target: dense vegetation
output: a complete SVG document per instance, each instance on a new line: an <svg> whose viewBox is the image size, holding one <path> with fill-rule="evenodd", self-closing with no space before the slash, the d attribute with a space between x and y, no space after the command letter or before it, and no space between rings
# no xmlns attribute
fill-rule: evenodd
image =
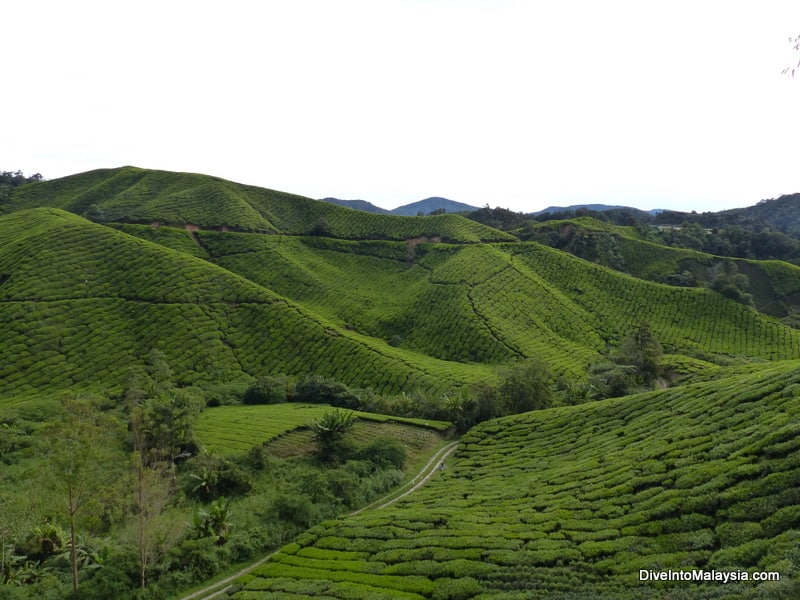
<svg viewBox="0 0 800 600"><path fill-rule="evenodd" d="M522 240L558 241L541 235L542 229L550 230L553 222L589 219L635 230L642 239L671 247L692 249L709 254L748 259L768 260L775 259L796 262L800 259L800 223L797 216L800 212L800 193L769 200L765 200L752 207L707 213L663 211L654 214L630 208L616 208L605 210L573 209L528 215L499 208L491 209L487 207L469 214L469 218L486 225L514 233Z"/></svg>
<svg viewBox="0 0 800 600"><path fill-rule="evenodd" d="M3 205L8 202L13 189L25 184L44 180L42 175L38 173L31 176L25 176L23 172L18 170L14 172L8 171L0 171L0 212L2 212Z"/></svg>
<svg viewBox="0 0 800 600"><path fill-rule="evenodd" d="M255 558L318 521L364 505L397 486L428 453L440 445L451 423L419 421L345 411L322 404L235 405L203 410L210 400L242 401L243 390L176 388L163 353L152 351L145 368L131 370L118 397L64 395L59 401L28 402L3 412L0 448L4 469L0 475L0 535L0 598L64 598L71 593L76 598L163 598L186 586L205 580L235 562ZM335 438L310 437L316 430L329 431L331 422L345 423ZM282 441L296 434L306 435L288 449ZM254 426L241 435L241 417Z"/></svg>
<svg viewBox="0 0 800 600"><path fill-rule="evenodd" d="M457 456L430 485L393 507L321 524L289 543L271 562L241 580L236 599L322 597L355 598L659 598L795 598L800 557L797 552L800 521L800 448L794 416L800 407L799 363L791 362L680 388L499 419L476 427L463 437ZM638 571L671 569L779 571L781 582L695 583L639 582Z"/></svg>
<svg viewBox="0 0 800 600"><path fill-rule="evenodd" d="M161 598L288 541L322 519L332 519L397 487L449 435L463 435L458 456L431 486L393 507L321 524L243 582L239 596L369 598L574 597L714 597L721 590L633 584L638 569L731 567L776 570L785 576L780 585L725 587L744 597L792 595L798 508L794 434L800 345L800 268L781 259L794 257L794 238L742 221L707 226L691 219L659 229L653 215L615 211L531 218L499 209L480 209L469 219L453 214L407 217L367 213L206 176L125 167L48 181L17 181L0 200L0 458L0 597L63 597L80 584L76 598Z"/></svg>
<svg viewBox="0 0 800 600"><path fill-rule="evenodd" d="M153 223L176 226L191 225L206 229L224 229L296 235L329 235L351 239L390 239L401 240L426 236L447 240L476 242L514 239L511 235L479 224L458 215L445 214L421 219L391 215L367 214L324 202L282 192L238 184L205 175L182 174L126 167L119 169L105 169L22 187L14 192L9 202L0 205L0 211L8 212L25 208L52 207L64 209L98 222Z"/></svg>

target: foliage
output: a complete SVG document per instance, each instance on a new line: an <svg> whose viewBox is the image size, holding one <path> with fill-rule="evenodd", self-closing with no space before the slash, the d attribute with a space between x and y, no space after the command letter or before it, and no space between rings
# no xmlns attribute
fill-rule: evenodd
<svg viewBox="0 0 800 600"><path fill-rule="evenodd" d="M359 451L358 456L363 460L369 461L374 464L379 468L384 468L389 467L400 470L404 468L407 457L407 451L401 442L394 438L388 438L384 437L375 440Z"/></svg>
<svg viewBox="0 0 800 600"><path fill-rule="evenodd" d="M11 195L12 190L17 187L29 183L37 182L43 180L42 174L37 173L31 176L25 176L22 171L18 170L14 172L8 171L0 171L0 213L6 208L1 205L8 201Z"/></svg>
<svg viewBox="0 0 800 600"><path fill-rule="evenodd" d="M241 467L233 461L204 452L187 460L181 467L186 495L204 501L208 501L222 497L227 497L247 494L253 487L252 477Z"/></svg>
<svg viewBox="0 0 800 600"><path fill-rule="evenodd" d="M222 498L218 498L211 503L207 509L196 508L193 519L192 529L198 538L212 538L217 545L225 545L232 525L230 520L231 516L230 503L230 499Z"/></svg>
<svg viewBox="0 0 800 600"><path fill-rule="evenodd" d="M552 400L552 375L547 365L538 360L530 360L507 369L498 387L498 392L505 409L505 414L513 414L550 407Z"/></svg>
<svg viewBox="0 0 800 600"><path fill-rule="evenodd" d="M800 334L772 317L792 319L800 292L800 269L787 263L754 259L792 256L800 244L788 237L796 198L783 198L735 215L687 217L660 231L638 214L610 213L603 222L573 213L567 220L535 224L497 210L484 213L514 236L453 214L419 217L363 216L306 199L200 176L123 168L22 186L9 193L0 222L0 454L0 529L3 578L25 584L32 595L66 596L68 570L79 569L82 596L92 597L163 596L382 494L404 478L400 466L420 461L452 423L465 435L458 456L426 487L393 507L318 526L247 582L252 593L408 598L541 595L655 595L622 579L639 568L790 565L798 520L796 459L797 365L768 362L800 356ZM105 392L101 403L58 416L53 398L64 390ZM559 406L666 384L668 369L681 370L681 387L579 406ZM361 413L328 418L329 405L415 417L405 420ZM191 500L203 502L193 532L183 532ZM71 483L81 480L83 502L65 503ZM270 406L224 406L197 414L205 405L238 403L242 398ZM781 213L786 232L756 228ZM500 415L549 407L535 413L491 421ZM311 458L316 434L323 465Z"/></svg>
<svg viewBox="0 0 800 600"><path fill-rule="evenodd" d="M329 203L282 192L243 185L204 175L147 170L130 167L116 169L102 169L19 188L12 194L8 203L10 211L31 207L49 207L58 208L82 215L93 205L103 212L106 222L127 223L142 223L177 226L192 225L209 229L307 235L313 228L318 233L352 239L388 239L403 240L423 236L435 236L450 240L468 242L515 239L509 235L454 214L431 216L421 218L362 213ZM319 230L324 223L329 227Z"/></svg>
<svg viewBox="0 0 800 600"><path fill-rule="evenodd" d="M320 417L311 422L310 426L319 458L324 461L335 461L341 459L349 449L345 436L350 432L355 422L355 415L352 411L348 412L336 409L332 411L327 411Z"/></svg>
<svg viewBox="0 0 800 600"><path fill-rule="evenodd" d="M705 569L780 570L783 580L796 553L799 496L794 489L800 479L798 429L794 419L800 398L793 389L800 379L797 361L767 365L740 375L733 369L711 381L605 401L516 415L483 423L463 435L456 458L448 460L448 468L403 502L387 508L322 522L275 555L271 562L257 569L234 598L293 589L315 598L329 596L334 582L368 586L376 597L474 597L521 597L534 588L537 596L552 598L653 598L682 593L677 583L663 587L630 579L640 569ZM697 583L685 597L711 598L720 593L717 584ZM770 594L768 589L748 581L746 586L725 588L726 596L733 590Z"/></svg>
<svg viewBox="0 0 800 600"><path fill-rule="evenodd" d="M285 376L280 377L260 376L247 389L244 394L242 400L244 404L272 404L286 402L288 397L293 395L293 385L290 379Z"/></svg>
<svg viewBox="0 0 800 600"><path fill-rule="evenodd" d="M747 292L749 285L747 277L739 272L734 262L726 261L721 263L715 270L715 276L711 284L712 289L737 302L748 305L753 305L753 300L752 296Z"/></svg>
<svg viewBox="0 0 800 600"><path fill-rule="evenodd" d="M114 462L114 455L118 448L120 427L118 423L96 410L88 400L65 397L62 401L63 416L60 420L49 424L42 432L43 450L46 454L48 469L45 475L47 484L51 485L60 505L60 512L69 529L69 560L71 565L73 590L77 590L79 585L79 569L77 540L82 517L89 518L89 507L96 507L97 500L103 497L105 489L118 475L108 464Z"/></svg>
<svg viewBox="0 0 800 600"><path fill-rule="evenodd" d="M647 322L642 322L636 326L633 332L624 339L614 356L614 360L619 364L633 366L643 383L650 385L661 372L660 361L663 355L663 348Z"/></svg>
<svg viewBox="0 0 800 600"><path fill-rule="evenodd" d="M338 407L357 408L359 401L357 394L348 389L346 385L333 379L317 375L307 375L296 383L292 401L325 404Z"/></svg>
<svg viewBox="0 0 800 600"><path fill-rule="evenodd" d="M155 461L173 463L182 455L192 455L197 449L193 431L194 423L201 409L201 404L199 400L182 391L173 390L157 396L148 398L135 405L131 411L131 419L134 428L140 438L137 442L137 447Z"/></svg>
<svg viewBox="0 0 800 600"><path fill-rule="evenodd" d="M800 36L789 37L789 42L794 50L800 50ZM796 66L792 66L785 68L782 72L785 76L790 74L793 78L795 75L796 68L800 68L800 62Z"/></svg>

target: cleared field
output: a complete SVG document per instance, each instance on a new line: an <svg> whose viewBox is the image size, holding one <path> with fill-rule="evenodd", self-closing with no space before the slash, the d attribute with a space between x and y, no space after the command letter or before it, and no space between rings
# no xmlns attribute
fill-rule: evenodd
<svg viewBox="0 0 800 600"><path fill-rule="evenodd" d="M224 455L244 454L255 445L262 444L305 426L334 408L323 404L281 403L272 405L234 406L208 408L200 415L195 430L202 444L210 451ZM359 421L353 431L354 439L358 442L364 442L380 436L379 432L397 438L411 446L423 445L428 438L427 432L445 431L452 425L447 422L397 418L355 411ZM310 432L299 433L287 442L291 448L309 448ZM276 453L285 455L290 451L285 443L276 448ZM435 432L433 437L440 437Z"/></svg>
<svg viewBox="0 0 800 600"><path fill-rule="evenodd" d="M800 435L800 362L770 364L759 372L597 403L514 416L482 424L463 437L456 458L428 485L392 507L321 524L299 538L241 582L244 587L234 598L516 598L673 598L791 597L800 523ZM639 570L775 571L782 574L782 582L688 583L639 582Z"/></svg>

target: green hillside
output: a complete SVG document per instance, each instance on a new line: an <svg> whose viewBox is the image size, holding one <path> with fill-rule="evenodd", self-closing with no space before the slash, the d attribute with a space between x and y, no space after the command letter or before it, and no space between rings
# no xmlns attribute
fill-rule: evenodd
<svg viewBox="0 0 800 600"><path fill-rule="evenodd" d="M510 240L513 236L469 220L459 215L442 215L423 217L406 217L365 213L296 195L235 183L211 176L140 169L132 166L115 169L102 169L60 179L23 186L14 190L10 201L0 208L2 212L38 207L56 207L102 222L147 223L181 226L191 225L211 229L226 229L302 235L317 232L348 239L389 239L402 240L424 236L444 240L466 242Z"/></svg>
<svg viewBox="0 0 800 600"><path fill-rule="evenodd" d="M312 371L388 392L409 385L438 391L489 374L480 368L431 360L352 331L343 330L320 315L303 308L250 281L203 260L147 242L53 208L15 212L0 219L0 324L5 342L0 349L0 392L5 397L25 392L72 388L113 389L119 386L130 367L141 364L152 349L161 350L183 384L237 380L266 372L300 374Z"/></svg>
<svg viewBox="0 0 800 600"><path fill-rule="evenodd" d="M442 392L471 382L493 379L496 367L524 358L539 358L556 373L579 378L608 346L618 344L638 322L647 321L668 352L715 360L715 356L785 359L800 356L800 333L708 289L667 286L621 274L535 243L445 244L339 240L328 238L182 230L131 225L111 229L55 208L13 212L0 219L0 316L8 344L3 345L0 394L70 388L116 389L130 366L140 364L151 349L161 350L184 384L245 379L264 373L297 375L312 371L353 385L391 392L416 388ZM758 265L789 293L798 285L791 266L776 262Z"/></svg>
<svg viewBox="0 0 800 600"><path fill-rule="evenodd" d="M70 523L43 491L24 522L16 518L45 461L38 452L63 439L67 422L97 438L67 449L93 448L103 432L119 426L115 461L99 471L126 473L87 506L80 525L87 539L114 536L115 570L80 568L96 591L106 584L132 598L147 572L153 586L136 597L163 597L284 544L311 525L379 499L424 462L443 439L406 425L429 425L462 437L457 456L425 486L394 506L324 523L287 546L241 585L237 598L636 598L797 597L793 579L800 569L800 461L796 413L800 410L800 329L788 326L800 322L800 268L782 261L734 259L656 244L642 228L624 227L582 218L520 227L515 236L457 215L405 217L356 211L323 202L206 176L126 167L19 185L0 201L0 458L3 463L0 534L8 533L15 565L0 563L0 597L8 580L43 590L51 573L66 586L64 558L53 550L41 552L42 527ZM127 481L146 477L129 469L147 459L171 504L161 506L165 523L188 523L147 560L130 555L133 520L142 521L147 507L132 508ZM639 571L672 569L755 569L781 572L782 582L699 586L638 582ZM347 416L331 411L332 425L302 429L328 413L328 405L364 411L346 443ZM234 523L233 537L197 526L215 510Z"/></svg>
<svg viewBox="0 0 800 600"><path fill-rule="evenodd" d="M782 326L751 309L705 289L661 285L620 274L534 243L462 245L428 244L418 246L413 264L409 264L403 244L373 244L302 238L289 239L244 234L204 232L200 238L212 261L310 307L347 326L384 339L399 335L402 347L450 360L502 363L521 357L541 357L562 369L579 371L610 343L618 342L638 321L649 321L663 343L678 353L706 353L772 358L798 357L800 332Z"/></svg>
<svg viewBox="0 0 800 600"><path fill-rule="evenodd" d="M752 295L753 304L760 312L777 317L787 317L800 311L800 267L783 261L725 258L685 248L668 247L643 239L633 227L617 226L586 217L564 221L551 221L532 226L533 239L545 244L568 252L582 258L646 280L683 286L703 287L711 284L723 263L733 264L747 279L746 291Z"/></svg>
<svg viewBox="0 0 800 600"><path fill-rule="evenodd" d="M796 416L800 406L800 362L777 363L754 374L730 376L716 381L591 404L519 415L482 424L463 437L456 458L427 486L393 507L325 523L312 529L242 581L243 589L234 598L367 597L378 598L669 598L794 597L800 520L800 446ZM689 583L639 582L639 570L773 571L781 574L781 582Z"/></svg>
<svg viewBox="0 0 800 600"><path fill-rule="evenodd" d="M303 429L309 438L308 424L332 409L330 405L322 404L282 403L270 405L239 405L209 408L200 415L196 427L196 432L202 445L211 451L223 455L243 454L257 446ZM390 423L407 426L413 430L420 429L443 432L451 428L452 424L447 422L400 418L368 413L353 411L359 423L366 422Z"/></svg>

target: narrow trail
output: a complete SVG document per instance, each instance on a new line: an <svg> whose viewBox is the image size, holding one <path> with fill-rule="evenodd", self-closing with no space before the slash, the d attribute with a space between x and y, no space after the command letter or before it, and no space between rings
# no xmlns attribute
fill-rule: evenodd
<svg viewBox="0 0 800 600"><path fill-rule="evenodd" d="M439 449L417 474L405 485L367 506L347 514L343 517L352 516L370 510L380 510L391 505L420 488L438 471L440 466L456 449L458 442L452 442ZM240 577L250 572L270 560L276 552L272 552L231 575L202 589L182 597L181 600L209 600L221 597L228 592L231 583ZM396 496L398 491L403 492Z"/></svg>

